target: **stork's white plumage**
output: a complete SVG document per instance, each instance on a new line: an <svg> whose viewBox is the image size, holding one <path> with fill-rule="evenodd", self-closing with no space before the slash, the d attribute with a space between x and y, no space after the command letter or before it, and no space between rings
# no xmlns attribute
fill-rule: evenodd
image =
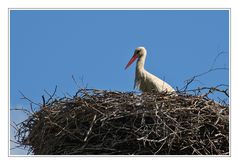
<svg viewBox="0 0 239 165"><path fill-rule="evenodd" d="M159 92L175 92L175 91L169 84L155 76L144 69L144 65L146 57L147 52L145 48L143 47L139 47L137 48L136 48L133 56L126 66L125 69L126 69L137 59L138 59L137 61L135 77L134 88L137 88L144 92L156 91Z"/></svg>

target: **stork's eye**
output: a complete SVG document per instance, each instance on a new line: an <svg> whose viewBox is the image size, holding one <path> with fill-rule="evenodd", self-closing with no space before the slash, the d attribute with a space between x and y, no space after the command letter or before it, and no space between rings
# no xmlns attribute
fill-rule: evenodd
<svg viewBox="0 0 239 165"><path fill-rule="evenodd" d="M140 53L140 50L137 50L137 54Z"/></svg>

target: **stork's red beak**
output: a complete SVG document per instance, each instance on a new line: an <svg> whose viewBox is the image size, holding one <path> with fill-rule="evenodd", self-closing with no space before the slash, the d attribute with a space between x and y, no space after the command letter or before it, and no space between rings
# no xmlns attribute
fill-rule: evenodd
<svg viewBox="0 0 239 165"><path fill-rule="evenodd" d="M138 58L137 54L134 54L133 56L128 63L125 68L126 69Z"/></svg>

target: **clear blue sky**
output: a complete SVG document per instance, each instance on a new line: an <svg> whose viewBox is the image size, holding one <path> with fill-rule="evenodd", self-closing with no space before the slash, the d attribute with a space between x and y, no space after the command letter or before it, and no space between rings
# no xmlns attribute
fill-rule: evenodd
<svg viewBox="0 0 239 165"><path fill-rule="evenodd" d="M133 91L135 64L126 70L123 69L133 54L135 48L139 46L144 46L148 51L145 67L148 71L167 81L171 86L181 88L184 84L184 80L208 70L212 65L214 59L220 51L225 52L216 60L215 67L229 67L229 11L223 10L188 10L184 11L180 10L126 10L120 11L112 10L104 11L100 10L96 11L88 10L65 10L61 11L39 10L12 10L10 14L10 104L11 108L24 106L28 106L27 103L20 99L21 96L18 90L22 91L26 96L37 102L41 102L41 97L44 93L44 89L51 92L58 86L58 96L68 93L73 95L76 91L77 87L71 77L73 75L80 84L83 77L84 82L83 87L87 84L89 88L125 91ZM210 73L200 78L200 83L193 84L195 86L211 86L229 83L229 75L228 71L222 70ZM20 122L25 116L16 112L11 112L11 121ZM16 150L12 150L11 154L24 154L26 151Z"/></svg>

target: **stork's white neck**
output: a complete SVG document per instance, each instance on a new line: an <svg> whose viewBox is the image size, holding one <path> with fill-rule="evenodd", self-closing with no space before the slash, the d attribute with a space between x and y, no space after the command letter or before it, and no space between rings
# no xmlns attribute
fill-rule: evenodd
<svg viewBox="0 0 239 165"><path fill-rule="evenodd" d="M146 57L146 53L144 54L138 58L136 67L136 71L140 71L144 70L144 66Z"/></svg>

